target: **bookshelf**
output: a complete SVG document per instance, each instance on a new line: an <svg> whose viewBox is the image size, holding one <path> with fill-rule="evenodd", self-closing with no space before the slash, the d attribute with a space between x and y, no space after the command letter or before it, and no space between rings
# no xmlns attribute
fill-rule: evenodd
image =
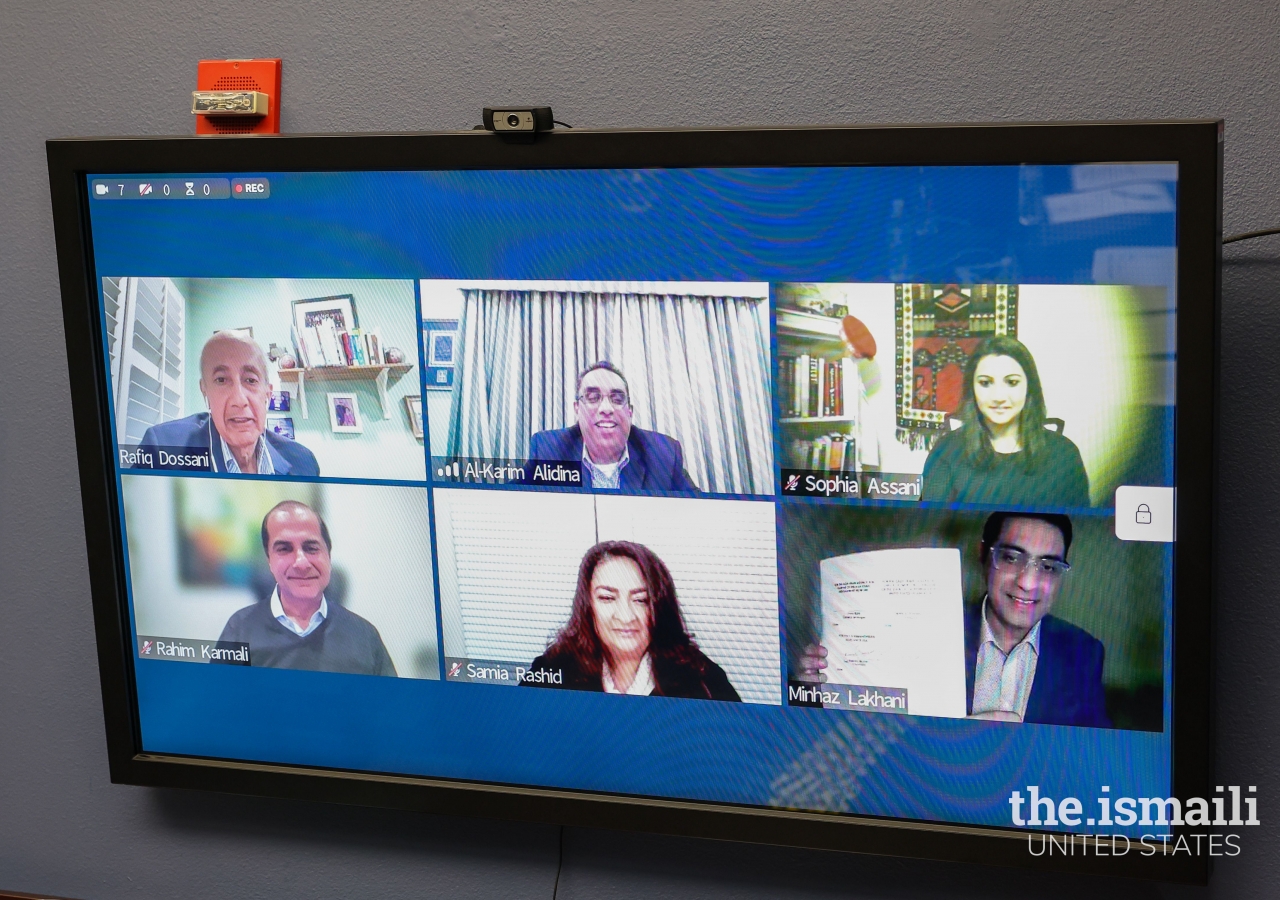
<svg viewBox="0 0 1280 900"><path fill-rule="evenodd" d="M858 413L861 389L855 362L849 355L842 336L842 319L780 308L776 313L776 331L778 343L778 396L784 465L796 468L816 468L849 472L860 471L856 450L858 443Z"/></svg>
<svg viewBox="0 0 1280 900"><path fill-rule="evenodd" d="M279 369L278 373L282 384L292 384L296 386L296 395L303 419L308 417L306 386L307 381L320 382L336 380L351 380L374 381L385 420L392 418L391 406L388 402L387 391L389 375L401 375L414 367L409 364L384 364L359 366L331 366L307 368Z"/></svg>

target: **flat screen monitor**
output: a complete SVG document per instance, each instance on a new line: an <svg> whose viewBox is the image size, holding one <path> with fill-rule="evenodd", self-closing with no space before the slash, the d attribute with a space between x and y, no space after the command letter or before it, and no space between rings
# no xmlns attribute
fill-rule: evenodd
<svg viewBox="0 0 1280 900"><path fill-rule="evenodd" d="M1178 840L1208 830L1192 811L1228 798L1210 779L1211 490L1221 193L1220 122L553 133L519 145L492 134L62 140L47 146L112 777L116 780L847 850L1189 880L1205 878L1207 857L1177 852Z"/></svg>

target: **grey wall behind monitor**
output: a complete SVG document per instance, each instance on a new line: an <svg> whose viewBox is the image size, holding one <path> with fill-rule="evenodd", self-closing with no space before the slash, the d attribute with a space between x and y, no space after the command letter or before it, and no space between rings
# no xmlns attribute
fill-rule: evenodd
<svg viewBox="0 0 1280 900"><path fill-rule="evenodd" d="M285 60L282 129L289 132L449 129L476 124L482 105L529 99L552 104L559 118L581 127L1088 119L1221 116L1227 120L1225 222L1228 233L1280 223L1280 5L1257 0L1228 4L1198 0L1032 3L995 0L652 2L437 2L157 0L0 2L0 661L0 889L102 900L125 898L550 897L556 869L556 828L115 786L108 779L65 367L43 141L54 136L190 133L189 97L198 58L280 56ZM1217 689L1219 782L1258 785L1263 826L1247 830L1240 857L1220 861L1209 892L1222 897L1269 895L1280 880L1280 770L1273 757L1280 739L1280 615L1276 615L1280 493L1280 237L1228 247L1224 266ZM565 834L562 898L786 897L941 898L1200 896L1205 891L998 870L571 829Z"/></svg>

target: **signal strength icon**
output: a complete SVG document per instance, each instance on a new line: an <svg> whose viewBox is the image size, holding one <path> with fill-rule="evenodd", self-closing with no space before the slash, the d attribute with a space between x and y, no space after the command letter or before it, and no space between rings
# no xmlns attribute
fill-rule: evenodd
<svg viewBox="0 0 1280 900"><path fill-rule="evenodd" d="M460 464L456 461L445 465L437 469L437 476L441 478L461 478Z"/></svg>

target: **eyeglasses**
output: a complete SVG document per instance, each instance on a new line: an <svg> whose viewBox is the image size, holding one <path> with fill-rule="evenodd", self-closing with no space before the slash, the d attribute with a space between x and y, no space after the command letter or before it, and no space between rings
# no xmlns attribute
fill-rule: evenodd
<svg viewBox="0 0 1280 900"><path fill-rule="evenodd" d="M1053 578L1061 577L1071 570L1071 565L1063 560L1051 557L1035 556L1017 548L997 543L992 550L992 558L996 567L1001 569L1023 571L1030 567L1035 574Z"/></svg>
<svg viewBox="0 0 1280 900"><path fill-rule="evenodd" d="M628 396L625 390L617 389L611 390L606 393L597 388L589 388L576 398L593 407L597 406L607 397L612 406L619 407L625 407L628 402Z"/></svg>

